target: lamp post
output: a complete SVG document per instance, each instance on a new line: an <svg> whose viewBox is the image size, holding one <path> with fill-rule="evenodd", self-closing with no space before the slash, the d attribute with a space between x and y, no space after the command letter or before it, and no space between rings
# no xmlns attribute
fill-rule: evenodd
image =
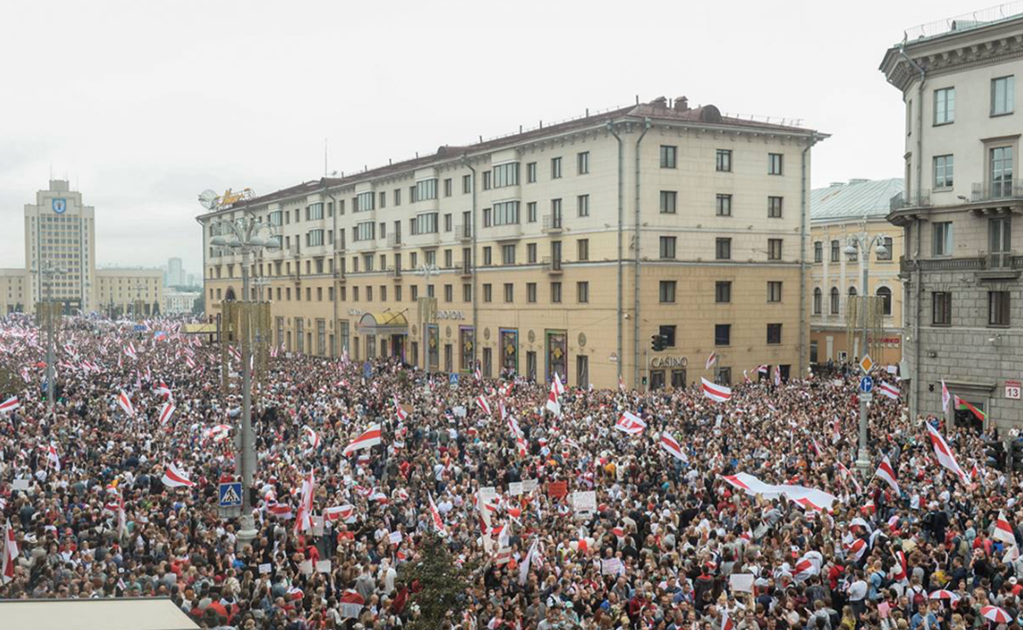
<svg viewBox="0 0 1023 630"><path fill-rule="evenodd" d="M46 370L47 392L47 413L52 416L54 410L55 388L55 372L54 368L55 356L53 333L53 323L54 313L52 295L53 276L65 274L65 270L54 265L52 261L44 260L39 272L44 279L46 294L45 298L47 317L47 349Z"/></svg>
<svg viewBox="0 0 1023 630"><path fill-rule="evenodd" d="M253 518L250 497L256 462L251 416L251 371L250 367L251 345L251 326L246 325L241 340L242 386L242 401L240 466L243 485L242 500L242 510L237 537L239 549L252 540L258 535ZM269 224L257 220L254 215L248 213L234 220L217 221L217 235L210 240L210 245L240 250L242 257L242 291L241 302L248 302L250 297L249 280L250 255L263 249L275 250L280 248L280 239ZM265 237L260 234L264 232L268 233ZM230 234L226 239L224 233ZM247 316L249 312L242 311Z"/></svg>
<svg viewBox="0 0 1023 630"><path fill-rule="evenodd" d="M868 297L869 260L871 249L876 245L878 255L883 256L887 254L888 250L884 243L885 236L881 234L872 236L867 233L865 221L861 232L848 237L844 253L850 256L859 254L862 275L861 292L864 298ZM867 397L862 392L859 396L860 402L859 437L857 459L854 465L865 479L870 474L871 464L867 441L868 424L867 411ZM861 323L861 358L867 354L868 331L867 308L859 308Z"/></svg>

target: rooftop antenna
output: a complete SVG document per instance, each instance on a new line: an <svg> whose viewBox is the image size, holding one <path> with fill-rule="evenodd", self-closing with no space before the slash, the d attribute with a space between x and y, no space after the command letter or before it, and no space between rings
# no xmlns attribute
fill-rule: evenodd
<svg viewBox="0 0 1023 630"><path fill-rule="evenodd" d="M326 137L324 139L324 177L326 177L328 173L328 141Z"/></svg>

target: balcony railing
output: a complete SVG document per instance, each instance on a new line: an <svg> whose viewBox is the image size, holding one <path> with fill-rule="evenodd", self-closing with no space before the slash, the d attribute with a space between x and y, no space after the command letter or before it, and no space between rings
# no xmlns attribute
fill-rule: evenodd
<svg viewBox="0 0 1023 630"><path fill-rule="evenodd" d="M903 256L900 260L900 272L905 273L916 271L917 267L923 271L974 271L997 270L1023 270L1023 257L1011 252L990 253L983 256L973 257L938 259L907 260Z"/></svg>
<svg viewBox="0 0 1023 630"><path fill-rule="evenodd" d="M455 226L456 238L460 241L467 241L472 239L472 224L466 224L464 225L460 224Z"/></svg>
<svg viewBox="0 0 1023 630"><path fill-rule="evenodd" d="M402 243L402 239L400 234L392 233L387 235L387 244L389 247L396 248L401 247Z"/></svg>
<svg viewBox="0 0 1023 630"><path fill-rule="evenodd" d="M563 219L561 214L548 214L543 216L543 231L550 232L561 231L563 228Z"/></svg>
<svg viewBox="0 0 1023 630"><path fill-rule="evenodd" d="M922 190L918 201L916 195L912 194L907 200L904 193L900 193L890 199L889 204L889 209L891 213L905 208L920 207L928 207L931 203L929 190Z"/></svg>
<svg viewBox="0 0 1023 630"><path fill-rule="evenodd" d="M971 193L971 202L980 202L1004 199L1020 198L1023 197L1023 184L1015 182L1004 182L1000 183L973 183Z"/></svg>
<svg viewBox="0 0 1023 630"><path fill-rule="evenodd" d="M562 264L562 260L559 258L544 257L541 262L541 267L544 272L549 273L557 273L559 274L563 272Z"/></svg>

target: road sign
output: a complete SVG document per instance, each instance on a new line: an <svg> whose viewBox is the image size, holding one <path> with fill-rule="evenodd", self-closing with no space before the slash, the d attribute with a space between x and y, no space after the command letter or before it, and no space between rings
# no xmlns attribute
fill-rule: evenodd
<svg viewBox="0 0 1023 630"><path fill-rule="evenodd" d="M146 329L144 325L139 324L134 326L134 331L137 332L144 332Z"/></svg>
<svg viewBox="0 0 1023 630"><path fill-rule="evenodd" d="M219 484L219 490L218 494L219 500L219 507L223 508L238 507L242 505L242 482L229 482Z"/></svg>
<svg viewBox="0 0 1023 630"><path fill-rule="evenodd" d="M456 373L451 373L449 376L449 385L452 387L457 387L459 383L459 375Z"/></svg>
<svg viewBox="0 0 1023 630"><path fill-rule="evenodd" d="M1006 380L1004 385L1005 399L1021 400L1021 391L1023 391L1023 384L1019 381L1010 381Z"/></svg>
<svg viewBox="0 0 1023 630"><path fill-rule="evenodd" d="M859 389L863 394L868 394L872 391L874 384L872 377L869 376L865 376L861 378L859 385Z"/></svg>
<svg viewBox="0 0 1023 630"><path fill-rule="evenodd" d="M859 364L864 373L869 373L870 369L873 367L874 363L869 355L865 355L862 359Z"/></svg>
<svg viewBox="0 0 1023 630"><path fill-rule="evenodd" d="M365 360L363 367L363 377L367 379L372 379L372 365L369 360Z"/></svg>

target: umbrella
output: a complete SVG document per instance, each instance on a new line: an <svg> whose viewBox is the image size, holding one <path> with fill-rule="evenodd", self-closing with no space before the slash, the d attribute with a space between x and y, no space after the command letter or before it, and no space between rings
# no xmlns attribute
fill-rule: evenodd
<svg viewBox="0 0 1023 630"><path fill-rule="evenodd" d="M1003 623L1008 624L1013 620L1006 611L996 606L983 606L980 611L982 616L987 619L996 623Z"/></svg>
<svg viewBox="0 0 1023 630"><path fill-rule="evenodd" d="M961 598L953 592L946 590L937 590L929 594L929 599L936 600L949 600L952 602L956 602Z"/></svg>

